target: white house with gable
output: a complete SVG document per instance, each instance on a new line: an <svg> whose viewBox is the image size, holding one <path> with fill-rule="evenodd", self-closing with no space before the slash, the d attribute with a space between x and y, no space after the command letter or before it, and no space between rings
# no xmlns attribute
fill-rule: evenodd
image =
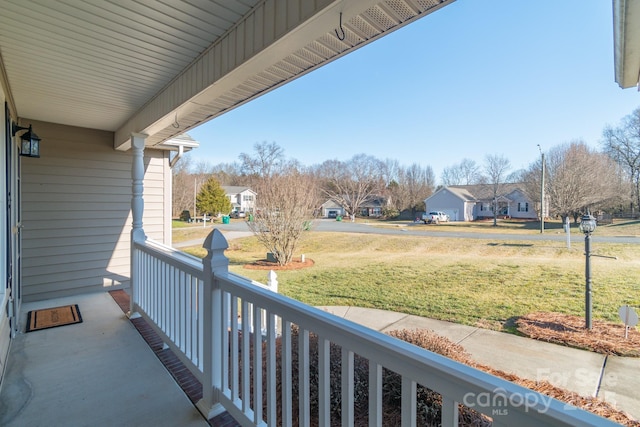
<svg viewBox="0 0 640 427"><path fill-rule="evenodd" d="M222 187L230 201L232 205L232 212L244 212L249 213L254 211L255 207L255 201L257 193L247 187L241 186L222 186Z"/></svg>
<svg viewBox="0 0 640 427"><path fill-rule="evenodd" d="M461 186L447 186L441 188L425 200L426 211L441 211L449 215L451 221L471 221L486 218L492 218L494 214L493 190L491 185L483 184ZM537 202L531 201L523 190L521 184L502 184L500 193L497 198L498 216L533 220L538 219ZM544 210L548 212L548 207Z"/></svg>

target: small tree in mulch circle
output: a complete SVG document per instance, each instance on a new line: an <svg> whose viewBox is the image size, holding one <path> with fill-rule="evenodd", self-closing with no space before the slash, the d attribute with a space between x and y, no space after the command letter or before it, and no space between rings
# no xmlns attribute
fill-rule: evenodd
<svg viewBox="0 0 640 427"><path fill-rule="evenodd" d="M252 221L248 222L249 227L254 233L259 241L274 258L278 265L283 266L292 262L295 251L299 244L304 232L310 229L314 210L318 203L315 181L309 176L292 167L292 168L262 178L255 183L254 187L257 194L256 199L257 208Z"/></svg>

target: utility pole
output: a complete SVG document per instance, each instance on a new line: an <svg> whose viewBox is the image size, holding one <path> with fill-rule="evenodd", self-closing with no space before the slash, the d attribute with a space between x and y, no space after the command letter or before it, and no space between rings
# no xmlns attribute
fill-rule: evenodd
<svg viewBox="0 0 640 427"><path fill-rule="evenodd" d="M194 209L193 216L195 222L197 216L196 209L197 191L197 178L194 178L194 199L193 197L194 205Z"/></svg>
<svg viewBox="0 0 640 427"><path fill-rule="evenodd" d="M544 208L545 202L544 187L545 167L544 154L541 149L540 144L536 146L538 146L541 156L541 181L540 194L541 198L540 207L540 234L544 233L544 215L545 211Z"/></svg>

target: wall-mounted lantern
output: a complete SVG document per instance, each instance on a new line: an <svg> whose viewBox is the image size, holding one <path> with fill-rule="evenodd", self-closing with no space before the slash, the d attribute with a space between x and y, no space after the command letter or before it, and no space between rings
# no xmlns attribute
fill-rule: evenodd
<svg viewBox="0 0 640 427"><path fill-rule="evenodd" d="M17 132L24 130L28 130L20 136L20 155L23 156L40 158L40 143L41 139L32 131L32 127L30 124L28 128L19 126L15 122L12 126L12 135L15 136Z"/></svg>

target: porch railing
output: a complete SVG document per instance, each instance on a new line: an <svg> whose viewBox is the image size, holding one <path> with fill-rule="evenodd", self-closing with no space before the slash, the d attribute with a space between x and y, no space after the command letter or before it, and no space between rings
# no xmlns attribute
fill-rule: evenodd
<svg viewBox="0 0 640 427"><path fill-rule="evenodd" d="M146 319L203 385L203 398L197 406L208 418L226 409L240 424L248 426L334 425L353 426L356 413L356 360L366 359L368 365L367 386L369 426L381 426L383 422L383 369L391 370L401 377L401 426L414 426L418 415L417 387L422 385L442 395L442 426L458 426L459 402L492 418L494 426L565 426L618 425L607 420L496 377L270 291L250 280L229 272L224 252L228 247L227 241L217 229L207 237L204 247L209 254L202 260L149 240L134 242L132 256L133 310ZM337 385L331 371L336 359L340 362L340 379ZM311 381L318 386L312 397ZM332 407L332 402L338 402L339 408Z"/></svg>

